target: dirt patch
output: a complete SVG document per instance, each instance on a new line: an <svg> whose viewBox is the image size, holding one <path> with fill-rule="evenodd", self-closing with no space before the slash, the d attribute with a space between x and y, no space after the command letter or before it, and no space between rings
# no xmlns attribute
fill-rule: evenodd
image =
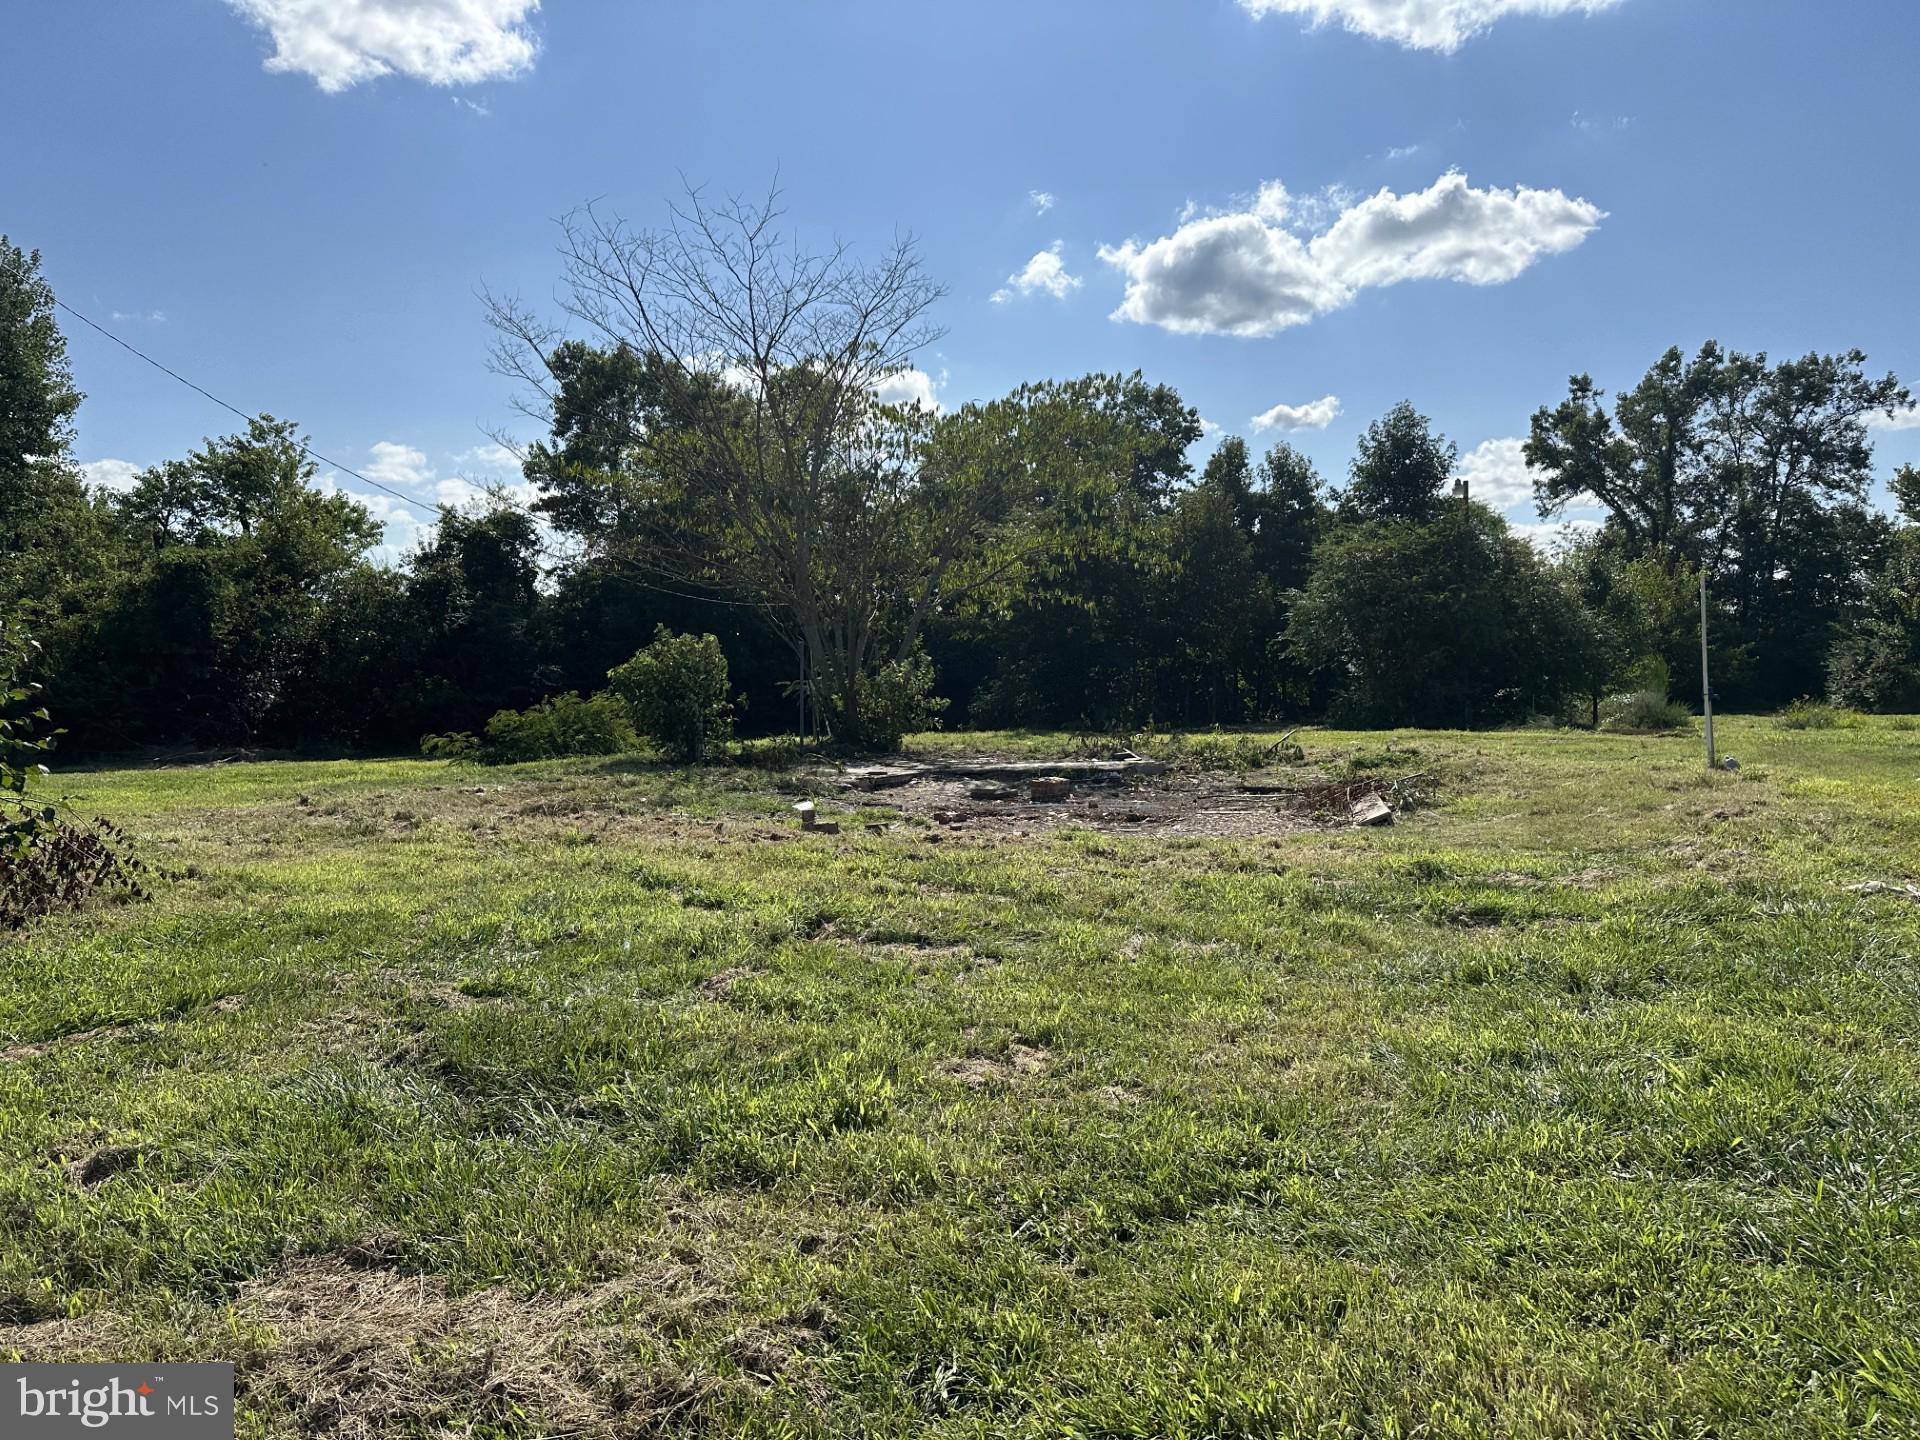
<svg viewBox="0 0 1920 1440"><path fill-rule="evenodd" d="M728 997L737 985L765 973L761 968L742 965L727 968L702 981L697 988L704 997L714 1000L722 1000Z"/></svg>
<svg viewBox="0 0 1920 1440"><path fill-rule="evenodd" d="M94 1190L116 1175L139 1166L150 1157L150 1152L134 1146L106 1146L67 1162L63 1168L71 1184L83 1190Z"/></svg>
<svg viewBox="0 0 1920 1440"><path fill-rule="evenodd" d="M317 1257L294 1261L276 1275L245 1286L235 1306L239 1318L259 1334L259 1348L237 1358L248 1401L291 1416L299 1433L357 1440L396 1434L464 1433L476 1423L510 1424L517 1416L535 1416L550 1432L599 1437L648 1432L698 1406L721 1382L638 1365L616 1314L623 1299L687 1288L686 1273L634 1275L570 1295L519 1297L498 1288L454 1298L440 1279Z"/></svg>
<svg viewBox="0 0 1920 1440"><path fill-rule="evenodd" d="M1015 1041L1001 1058L975 1055L952 1061L941 1067L943 1074L973 1088L978 1088L1034 1078L1044 1073L1051 1064L1050 1051Z"/></svg>
<svg viewBox="0 0 1920 1440"><path fill-rule="evenodd" d="M886 789L863 803L889 807L938 827L932 832L1011 837L1078 827L1109 833L1149 833L1161 836L1242 837L1348 827L1354 802L1377 793L1397 813L1429 804L1438 786L1432 774L1330 776L1306 770L1230 776L1217 774L1101 775L1075 782L1066 801L1035 801L1020 787L984 785L972 779L922 778Z"/></svg>

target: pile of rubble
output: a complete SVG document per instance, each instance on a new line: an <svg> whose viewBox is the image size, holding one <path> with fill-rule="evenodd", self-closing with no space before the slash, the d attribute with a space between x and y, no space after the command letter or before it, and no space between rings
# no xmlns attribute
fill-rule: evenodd
<svg viewBox="0 0 1920 1440"><path fill-rule="evenodd" d="M837 779L845 790L875 797L862 803L893 809L941 827L983 834L1020 835L1070 826L1117 830L1147 830L1170 835L1245 836L1344 826L1392 825L1397 814L1424 804L1436 786L1431 774L1335 777L1291 768L1239 776L1177 772L1165 763L1124 752L1105 760L1031 761L984 758L849 767ZM821 818L811 800L795 806L805 830L838 834L840 822Z"/></svg>

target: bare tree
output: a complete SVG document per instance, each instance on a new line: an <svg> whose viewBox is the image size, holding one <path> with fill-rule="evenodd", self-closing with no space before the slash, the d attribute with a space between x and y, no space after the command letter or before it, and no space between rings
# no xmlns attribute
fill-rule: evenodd
<svg viewBox="0 0 1920 1440"><path fill-rule="evenodd" d="M560 309L571 325L550 324L517 299L485 297L495 335L494 368L530 387L522 409L559 431L567 378L556 365L573 328L598 350L627 353L642 403L601 402L592 423L619 435L635 521L608 548L652 582L692 588L759 611L795 650L805 682L818 698L834 697L857 732L857 679L888 640L895 655L907 654L935 594L909 552L928 543L929 490L921 466L933 415L923 407L886 405L881 398L940 332L928 317L943 291L925 274L910 237L897 238L876 263L861 263L845 243L810 252L784 230L777 189L759 201L710 202L692 188L661 229L636 229L590 205L562 218Z"/></svg>

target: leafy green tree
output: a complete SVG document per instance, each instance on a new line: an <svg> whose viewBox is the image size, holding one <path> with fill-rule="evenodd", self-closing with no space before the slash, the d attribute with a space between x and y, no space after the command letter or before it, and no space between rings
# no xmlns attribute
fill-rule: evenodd
<svg viewBox="0 0 1920 1440"><path fill-rule="evenodd" d="M71 636L52 687L72 710L71 727L89 748L115 748L168 741L251 744L303 730L302 668L322 628L329 596L354 572L382 532L363 506L349 496L319 491L295 425L263 416L243 434L210 441L187 458L146 471L111 510L123 536L123 567L88 614L85 633Z"/></svg>
<svg viewBox="0 0 1920 1440"><path fill-rule="evenodd" d="M1692 702L1698 699L1697 569L1669 556L1649 553L1632 557L1618 532L1604 531L1576 540L1554 566L1595 624L1593 644L1585 653L1581 692L1589 700L1590 718L1597 724L1600 700L1616 690L1671 692ZM1745 662L1725 644L1724 617L1716 618L1716 664L1726 672Z"/></svg>
<svg viewBox="0 0 1920 1440"><path fill-rule="evenodd" d="M1341 719L1370 723L1465 727L1540 713L1559 714L1580 682L1579 656L1587 644L1587 617L1534 551L1484 505L1455 508L1434 522L1372 521L1345 527L1323 545L1310 582L1292 610L1289 640L1307 664L1332 670L1339 677L1333 711Z"/></svg>
<svg viewBox="0 0 1920 1440"><path fill-rule="evenodd" d="M1340 518L1346 521L1405 520L1425 523L1439 515L1457 458L1457 447L1433 431L1430 421L1403 400L1366 429L1351 467L1349 485L1337 496Z"/></svg>
<svg viewBox="0 0 1920 1440"><path fill-rule="evenodd" d="M617 538L622 559L654 582L700 590L759 612L800 658L815 697L839 696L845 729L858 733L856 677L888 655L903 657L935 605L960 538L986 519L958 489L922 472L919 453L932 417L919 408L886 406L877 397L937 333L925 317L941 291L925 277L910 241L864 266L842 250L810 254L781 233L778 202L709 204L695 192L664 228L637 231L587 208L565 222L569 314L589 326L605 355L598 362L566 348L566 339L513 301L491 302L500 367L533 388L531 408L551 425L553 454L620 466L611 508L632 525L609 526L590 513L572 519ZM564 485L548 494L557 514L580 507ZM538 453L529 469L539 483L557 478Z"/></svg>
<svg viewBox="0 0 1920 1440"><path fill-rule="evenodd" d="M969 706L973 719L989 723L1131 725L1154 713L1172 645L1161 597L1174 563L1169 547L1178 495L1192 473L1185 454L1202 433L1198 414L1167 387L1149 385L1138 373L1027 385L991 405L967 407L943 423L935 443L943 462L967 468L971 483L1018 503L1019 523L998 555L982 555L959 605L973 644L992 657Z"/></svg>
<svg viewBox="0 0 1920 1440"><path fill-rule="evenodd" d="M1865 613L1840 635L1830 660L1829 692L1835 703L1865 710L1892 713L1920 713L1920 527L1908 526L1896 536L1888 561L1868 591Z"/></svg>
<svg viewBox="0 0 1920 1440"><path fill-rule="evenodd" d="M422 731L413 707L418 691L427 617L408 602L406 574L398 569L362 564L348 569L326 593L322 612L299 662L300 704L283 712L285 728L277 738L289 743L386 749L412 746Z"/></svg>
<svg viewBox="0 0 1920 1440"><path fill-rule="evenodd" d="M408 557L404 601L413 635L415 677L402 704L410 732L475 730L496 711L523 709L552 687L536 645L543 602L539 587L542 543L536 521L520 508L483 500L470 509L442 508L434 534Z"/></svg>
<svg viewBox="0 0 1920 1440"><path fill-rule="evenodd" d="M1310 459L1288 443L1280 442L1270 448L1255 470L1255 486L1239 510L1238 523L1251 536L1257 565L1278 594L1303 588L1309 577L1315 549L1331 528L1332 516L1325 498L1326 487Z"/></svg>
<svg viewBox="0 0 1920 1440"><path fill-rule="evenodd" d="M1188 723L1220 723L1251 718L1261 713L1270 697L1270 639L1277 629L1274 590L1255 554L1259 509L1243 441L1229 436L1209 460L1199 484L1177 496L1168 528L1169 566L1157 599L1159 630L1165 637L1163 689L1168 699L1168 719Z"/></svg>
<svg viewBox="0 0 1920 1440"><path fill-rule="evenodd" d="M1591 496L1601 501L1625 558L1656 557L1671 570L1705 567L1724 622L1719 628L1726 652L1716 685L1746 702L1776 702L1817 688L1832 639L1864 601L1864 587L1888 541L1887 523L1866 504L1873 460L1866 423L1874 413L1894 413L1912 400L1895 376L1869 377L1861 351L1779 362L1708 344L1691 360L1671 349L1609 410L1589 376L1574 376L1566 402L1535 414L1525 456L1539 474L1535 495L1544 516Z"/></svg>
<svg viewBox="0 0 1920 1440"><path fill-rule="evenodd" d="M663 391L673 379L670 367L622 342L600 347L576 339L555 345L545 361L548 438L529 445L523 471L540 495L533 508L548 517L557 530L578 538L588 558L618 560L630 555L644 539L649 506L657 494L636 480L650 468L645 442L648 424L662 408Z"/></svg>
<svg viewBox="0 0 1920 1440"><path fill-rule="evenodd" d="M1908 525L1920 525L1920 467L1905 465L1895 472L1889 483L1889 488L1895 499L1896 507Z"/></svg>
<svg viewBox="0 0 1920 1440"><path fill-rule="evenodd" d="M70 458L75 417L83 397L73 382L64 337L56 321L54 293L40 272L40 253L24 251L0 234L0 608L28 600L42 607L54 606L68 591L97 577L102 559L99 517Z"/></svg>
<svg viewBox="0 0 1920 1440"><path fill-rule="evenodd" d="M1837 640L1830 660L1829 689L1835 703L1866 710L1894 713L1920 712L1920 469L1904 465L1889 483L1905 523L1893 534L1886 559L1871 583L1861 613Z"/></svg>
<svg viewBox="0 0 1920 1440"><path fill-rule="evenodd" d="M1604 394L1587 374L1571 378L1568 398L1555 408L1536 411L1524 452L1528 465L1537 472L1536 497L1543 519L1592 497L1608 509L1611 523L1620 530L1631 553L1688 554L1712 511L1716 486L1703 435L1724 362L1718 347L1709 343L1691 363L1677 347L1667 350L1634 389L1621 395L1610 415Z"/></svg>

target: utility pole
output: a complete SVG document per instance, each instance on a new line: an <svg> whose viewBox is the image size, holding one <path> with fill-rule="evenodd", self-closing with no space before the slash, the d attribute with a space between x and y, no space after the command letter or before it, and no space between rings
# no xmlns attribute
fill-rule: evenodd
<svg viewBox="0 0 1920 1440"><path fill-rule="evenodd" d="M1707 581L1704 563L1699 576L1702 694L1707 765L1709 769L1717 769L1717 762L1708 653L1708 632Z"/></svg>

